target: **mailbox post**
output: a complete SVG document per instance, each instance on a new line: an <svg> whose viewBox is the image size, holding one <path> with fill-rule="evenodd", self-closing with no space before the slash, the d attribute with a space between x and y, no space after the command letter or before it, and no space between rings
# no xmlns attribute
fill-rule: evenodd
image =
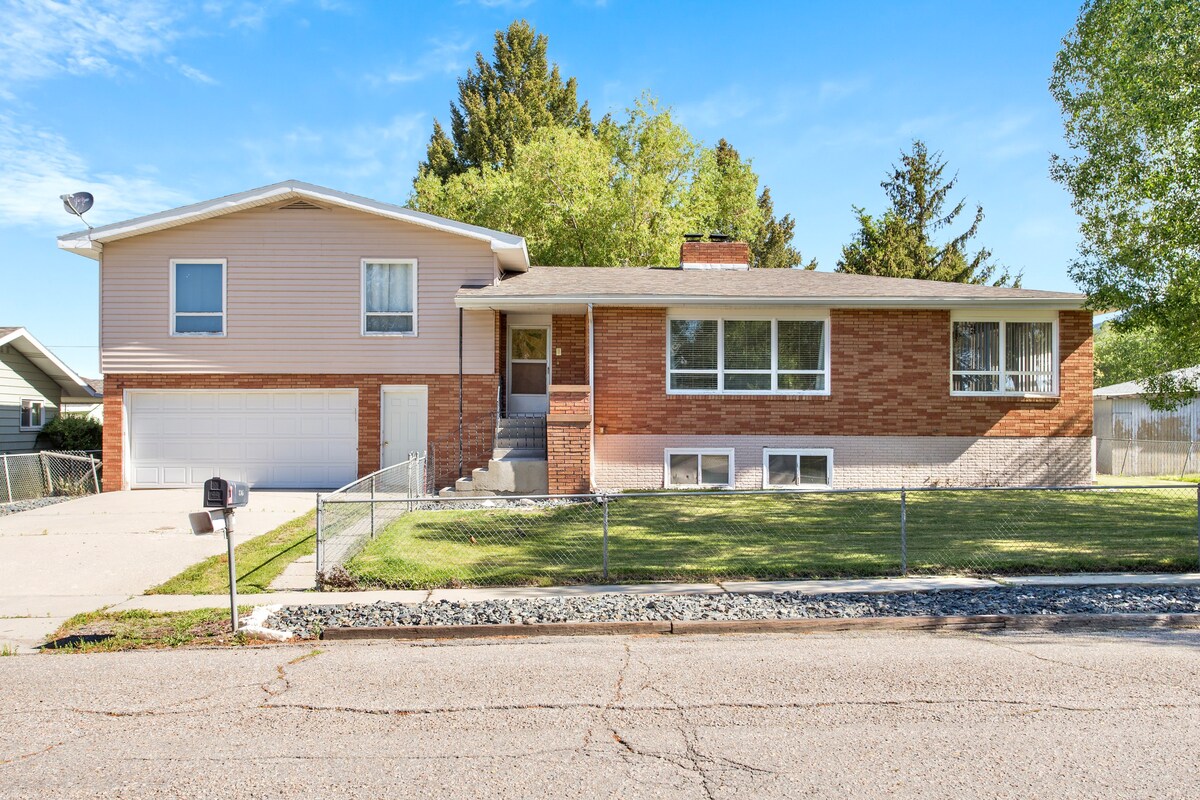
<svg viewBox="0 0 1200 800"><path fill-rule="evenodd" d="M234 508L248 506L249 490L248 483L229 481L219 478L211 478L204 483L204 508L209 509L220 509L224 519L225 536L227 540L230 595L231 629L235 634L239 628L236 581L236 570L233 535L234 529Z"/></svg>

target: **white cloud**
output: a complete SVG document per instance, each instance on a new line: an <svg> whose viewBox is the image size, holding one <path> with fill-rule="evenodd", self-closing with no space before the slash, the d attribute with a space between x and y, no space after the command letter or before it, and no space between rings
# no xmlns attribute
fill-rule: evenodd
<svg viewBox="0 0 1200 800"><path fill-rule="evenodd" d="M471 40L463 37L429 39L423 54L415 60L390 67L377 74L368 76L367 80L376 85L413 83L435 74L457 74L466 67L466 56L471 49Z"/></svg>
<svg viewBox="0 0 1200 800"><path fill-rule="evenodd" d="M849 79L837 79L825 80L820 83L817 90L817 98L823 102L839 100L858 94L867 89L871 83L865 78L853 78Z"/></svg>
<svg viewBox="0 0 1200 800"><path fill-rule="evenodd" d="M140 175L118 175L91 169L84 158L75 151L64 137L56 133L19 122L8 116L0 115L0 162L5 166L0 172L0 225L65 230L79 227L63 209L59 195L77 191L88 191L96 196L96 206L87 218L93 225L120 220L185 204L191 199L181 192L161 185L149 173Z"/></svg>
<svg viewBox="0 0 1200 800"><path fill-rule="evenodd" d="M728 121L745 117L760 108L762 102L741 87L734 85L711 94L695 102L681 104L674 109L674 113L683 124L690 127L712 128L717 127Z"/></svg>
<svg viewBox="0 0 1200 800"><path fill-rule="evenodd" d="M63 75L114 74L125 64L161 54L178 35L176 26L179 21L178 5L158 0L0 0L0 16L5 22L0 28L0 93L11 96L14 88L23 83Z"/></svg>

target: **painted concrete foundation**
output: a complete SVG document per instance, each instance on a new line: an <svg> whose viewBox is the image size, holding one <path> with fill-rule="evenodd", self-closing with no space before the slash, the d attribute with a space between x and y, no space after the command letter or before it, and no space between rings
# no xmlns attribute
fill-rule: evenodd
<svg viewBox="0 0 1200 800"><path fill-rule="evenodd" d="M664 484L664 449L689 447L734 448L735 489L762 489L762 448L831 448L833 452L833 488L859 488L913 486L1062 485L1090 484L1093 479L1093 450L1091 437L931 437L909 436L736 436L596 435L595 440L595 478L598 489L661 488Z"/></svg>

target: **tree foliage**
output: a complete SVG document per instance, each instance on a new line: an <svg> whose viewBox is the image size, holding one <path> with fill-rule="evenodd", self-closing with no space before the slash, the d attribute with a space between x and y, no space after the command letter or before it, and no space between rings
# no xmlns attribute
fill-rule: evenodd
<svg viewBox="0 0 1200 800"><path fill-rule="evenodd" d="M576 78L562 79L557 64L551 65L547 58L548 37L538 33L524 20L516 20L505 31L496 31L492 60L486 60L481 52L476 54L476 66L458 81L458 100L450 105L450 136L436 119L434 128L420 172L431 172L444 179L474 168L495 167L511 162L516 148L530 140L536 131L553 126L586 129L592 124L587 103L577 104Z"/></svg>
<svg viewBox="0 0 1200 800"><path fill-rule="evenodd" d="M647 95L621 115L607 115L593 126L587 104L578 102L574 77L565 80L547 58L547 39L522 20L497 33L491 62L478 52L475 65L460 82L457 102L452 103L449 134L436 119L425 159L418 172L409 204L423 211L525 236L534 263L594 265L662 265L675 263L684 233L723 234L751 243L753 267L793 267L802 263L800 252L790 245L796 222L788 215L776 219L769 189L758 193L758 175L726 139L708 149Z"/></svg>
<svg viewBox="0 0 1200 800"><path fill-rule="evenodd" d="M899 164L893 165L891 176L881 184L892 206L878 218L855 206L860 228L853 241L845 246L837 267L838 271L859 274L996 285L1020 285L1020 274L1014 276L991 261L991 250L982 247L972 255L968 251L969 243L977 234L984 216L982 206L976 206L974 217L967 229L940 244L935 241L938 235L952 227L966 208L964 198L947 209L949 196L957 183L957 174L944 181L946 164L940 153L930 153L923 141L915 140L910 152L902 152Z"/></svg>
<svg viewBox="0 0 1200 800"><path fill-rule="evenodd" d="M1049 89L1062 108L1068 154L1053 157L1050 172L1073 194L1073 205L1081 219L1082 249L1070 272L1088 294L1093 309L1123 309L1116 331L1157 330L1156 364L1146 376L1154 404L1165 406L1199 390L1195 381L1180 381L1164 374L1173 366L1200 364L1200 5L1192 0L1088 0L1056 59Z"/></svg>
<svg viewBox="0 0 1200 800"><path fill-rule="evenodd" d="M719 161L717 150L705 148L651 98L642 98L619 119L608 115L592 130L549 126L535 133L529 142L516 146L507 164L476 169L444 179L430 172L418 177L412 202L419 210L525 235L534 263L596 266L675 264L684 233L719 231L741 235L761 228L761 217L755 193L757 180L747 164Z"/></svg>

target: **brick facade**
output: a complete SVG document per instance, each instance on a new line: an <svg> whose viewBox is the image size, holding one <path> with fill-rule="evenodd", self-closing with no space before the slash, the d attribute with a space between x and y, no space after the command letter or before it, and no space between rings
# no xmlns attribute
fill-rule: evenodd
<svg viewBox="0 0 1200 800"><path fill-rule="evenodd" d="M602 489L658 488L664 485L664 451L668 448L732 448L734 452L734 485L740 489L763 489L763 448L824 449L833 450L833 487L838 489L888 487L1026 485L1075 485L1092 483L1092 439L1087 437L835 436L741 435L727 436L691 435L596 435L595 440L595 484Z"/></svg>
<svg viewBox="0 0 1200 800"><path fill-rule="evenodd" d="M546 423L549 494L567 494L590 492L591 454L590 398L586 386L553 386L550 391L550 411Z"/></svg>
<svg viewBox="0 0 1200 800"><path fill-rule="evenodd" d="M270 374L244 375L231 374L106 374L105 379L104 408L105 422L103 435L104 491L123 489L124 480L123 447L124 418L123 395L127 389L167 390L228 389L296 389L349 388L358 390L358 470L360 477L380 468L380 411L381 389L383 385L428 385L428 438L432 441L455 437L458 424L458 375L434 375L372 374L368 375L294 374ZM463 375L464 420L492 415L497 384L495 375Z"/></svg>
<svg viewBox="0 0 1200 800"><path fill-rule="evenodd" d="M950 312L946 310L894 310L834 309L831 313L831 394L827 396L707 396L666 394L666 309L618 308L606 307L595 310L595 422L598 434L689 435L785 434L795 436L1090 437L1092 430L1092 317L1089 311L1062 311L1059 315L1060 397L1054 398L959 397L950 395Z"/></svg>
<svg viewBox="0 0 1200 800"><path fill-rule="evenodd" d="M552 319L551 346L554 352L552 366L552 379L555 384L567 384L582 385L588 383L587 368L587 318L583 315L554 315Z"/></svg>

